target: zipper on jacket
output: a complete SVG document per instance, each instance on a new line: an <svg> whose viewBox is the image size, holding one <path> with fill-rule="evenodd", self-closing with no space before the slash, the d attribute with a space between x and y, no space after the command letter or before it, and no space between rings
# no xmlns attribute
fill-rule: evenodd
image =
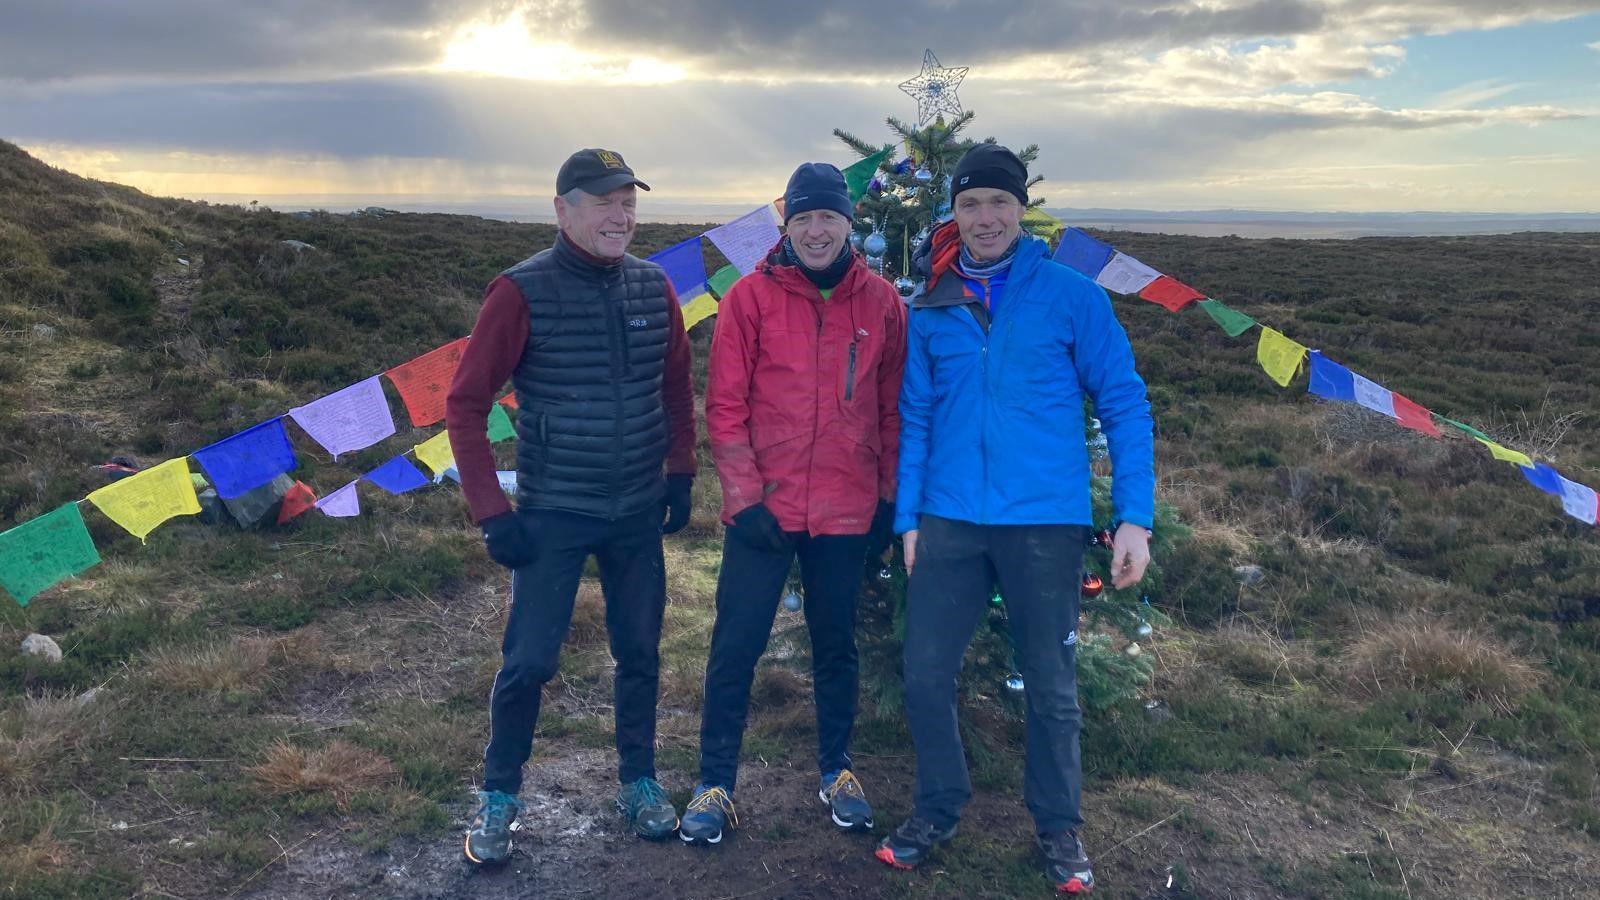
<svg viewBox="0 0 1600 900"><path fill-rule="evenodd" d="M857 342L853 340L848 349L848 358L847 381L844 396L845 401L850 401L853 394L853 388L855 377L857 353Z"/></svg>

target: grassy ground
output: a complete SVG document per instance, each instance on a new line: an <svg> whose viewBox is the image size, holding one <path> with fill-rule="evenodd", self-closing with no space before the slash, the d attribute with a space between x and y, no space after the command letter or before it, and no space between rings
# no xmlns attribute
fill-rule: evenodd
<svg viewBox="0 0 1600 900"><path fill-rule="evenodd" d="M529 780L530 827L512 870L487 879L458 868L453 830L465 812L487 728L485 703L505 613L504 574L486 559L452 490L364 497L360 519L310 518L264 533L175 521L141 545L91 513L104 564L22 607L0 608L0 894L12 896L630 895L659 880L681 896L1040 896L1022 803L1018 705L996 684L969 682L963 700L978 793L959 839L931 871L898 877L867 858L865 840L832 834L816 813L805 640L798 616L785 613L758 681L740 798L746 827L715 856L632 842L607 812L613 777L610 674L598 585L584 584L559 678L549 687ZM1319 404L1267 381L1247 340L1231 341L1202 317L1119 300L1158 414L1161 495L1195 531L1166 561L1160 604L1176 622L1147 643L1157 674L1138 700L1094 716L1085 733L1087 840L1111 896L1441 897L1490 885L1517 896L1599 893L1600 555L1595 535L1470 442L1425 440L1356 409ZM297 217L161 200L49 171L0 143L0 522L10 526L84 494L95 484L86 466L120 451L151 461L188 451L468 332L482 285L499 269L549 243L549 227L440 216ZM1121 247L1435 409L1554 462L1571 478L1600 484L1594 425L1600 237L1584 235L1334 241L1257 241L1112 234ZM693 780L700 693L720 538L715 480L703 451L694 525L668 542L669 595L659 750L664 782L682 798ZM893 656L873 652L892 623L863 616L870 675L856 749L884 828L906 812L912 756L895 698ZM336 464L303 445L299 477L327 491L421 437L405 435ZM51 667L16 650L30 630L54 635L66 659ZM690 226L642 226L634 248L643 255L696 232ZM1233 566L1259 565L1261 581L1240 585Z"/></svg>

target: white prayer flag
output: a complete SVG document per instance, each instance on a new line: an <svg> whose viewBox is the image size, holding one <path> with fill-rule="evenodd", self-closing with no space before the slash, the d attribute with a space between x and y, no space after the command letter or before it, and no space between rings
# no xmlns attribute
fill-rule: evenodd
<svg viewBox="0 0 1600 900"><path fill-rule="evenodd" d="M704 233L729 261L743 274L749 274L780 239L779 230L773 221L769 205L764 205L738 218Z"/></svg>
<svg viewBox="0 0 1600 900"><path fill-rule="evenodd" d="M1118 251L1095 278L1096 282L1108 290L1121 294L1131 295L1136 294L1160 276L1159 272L1137 260Z"/></svg>
<svg viewBox="0 0 1600 900"><path fill-rule="evenodd" d="M1380 413L1391 418L1397 418L1394 406L1392 391L1356 373L1352 373L1354 384L1354 393L1357 404Z"/></svg>

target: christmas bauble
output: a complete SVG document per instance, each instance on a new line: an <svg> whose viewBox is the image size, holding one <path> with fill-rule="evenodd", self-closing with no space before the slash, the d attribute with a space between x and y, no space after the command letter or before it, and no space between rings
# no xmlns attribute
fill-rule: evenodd
<svg viewBox="0 0 1600 900"><path fill-rule="evenodd" d="M880 232L873 232L866 237L863 241L863 249L868 256L879 257L885 254L887 247L887 242L885 236Z"/></svg>
<svg viewBox="0 0 1600 900"><path fill-rule="evenodd" d="M1025 687L1024 679L1020 673L1014 672L1007 677L1005 684L1006 689L1014 693L1019 693L1024 691Z"/></svg>
<svg viewBox="0 0 1600 900"><path fill-rule="evenodd" d="M790 591L783 597L783 606L790 611L799 611L802 607L803 603L801 595L794 591Z"/></svg>
<svg viewBox="0 0 1600 900"><path fill-rule="evenodd" d="M910 277L902 276L895 280L894 285L897 291L901 297L909 297L914 291L917 285Z"/></svg>
<svg viewBox="0 0 1600 900"><path fill-rule="evenodd" d="M869 192L881 192L884 188L884 184L878 177L874 177L869 182L867 188Z"/></svg>
<svg viewBox="0 0 1600 900"><path fill-rule="evenodd" d="M863 236L861 233L852 231L848 239L851 247L856 250L861 250L863 243Z"/></svg>
<svg viewBox="0 0 1600 900"><path fill-rule="evenodd" d="M1141 620L1136 629L1137 636L1141 638L1149 638L1153 633L1153 628L1148 621Z"/></svg>
<svg viewBox="0 0 1600 900"><path fill-rule="evenodd" d="M991 606L998 608L1004 606L1004 601L1002 595L997 591L990 599Z"/></svg>
<svg viewBox="0 0 1600 900"><path fill-rule="evenodd" d="M1137 643L1131 643L1124 648L1124 653L1129 657L1138 657L1142 651L1140 647Z"/></svg>
<svg viewBox="0 0 1600 900"><path fill-rule="evenodd" d="M1103 592L1104 586L1103 580L1096 573L1085 573L1082 580L1081 593L1082 597L1086 599L1091 599L1098 596Z"/></svg>
<svg viewBox="0 0 1600 900"><path fill-rule="evenodd" d="M926 184L931 181L933 176L930 170L924 167L916 169L913 176L918 182Z"/></svg>

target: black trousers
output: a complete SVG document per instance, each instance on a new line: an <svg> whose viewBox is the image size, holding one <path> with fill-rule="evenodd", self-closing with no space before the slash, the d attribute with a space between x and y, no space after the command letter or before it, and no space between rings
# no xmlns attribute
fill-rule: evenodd
<svg viewBox="0 0 1600 900"><path fill-rule="evenodd" d="M1067 525L983 526L924 514L921 518L915 564L909 583L904 648L905 704L917 756L914 812L940 826L954 825L972 791L957 722L957 680L966 650L997 582L1004 597L1025 686L1026 718L1024 798L1040 834L1080 827L1081 765L1079 743L1082 717L1077 700L1075 660L1080 596L1080 572L1087 528Z"/></svg>
<svg viewBox="0 0 1600 900"><path fill-rule="evenodd" d="M868 539L866 535L813 537L802 533L789 533L790 546L781 551L753 546L731 530L726 537L716 596L716 616L705 683L701 737L701 783L733 790L755 668L767 646L781 594L792 562L798 557L805 594L803 608L812 647L812 667L818 739L818 770L825 775L851 766L848 748L857 710L858 662L854 631L857 596Z"/></svg>
<svg viewBox="0 0 1600 900"><path fill-rule="evenodd" d="M659 675L658 647L665 603L665 584L660 511L655 509L614 521L545 509L519 512L535 538L538 554L532 563L513 572L511 609L502 646L502 662L491 695L491 738L485 752L484 789L516 794L521 788L523 767L529 757L544 684L557 673L560 649L568 631L580 577L589 555L597 557L605 604L611 655L615 661L615 728L620 780L624 783L655 774L654 751Z"/></svg>

